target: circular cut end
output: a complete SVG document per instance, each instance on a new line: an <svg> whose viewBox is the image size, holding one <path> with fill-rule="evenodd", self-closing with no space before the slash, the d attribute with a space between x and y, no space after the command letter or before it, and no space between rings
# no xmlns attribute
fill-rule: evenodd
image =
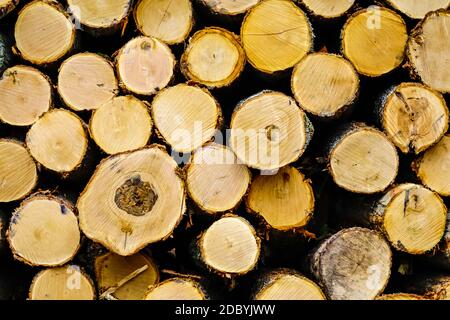
<svg viewBox="0 0 450 320"><path fill-rule="evenodd" d="M450 51L447 45L442 45L450 43L450 34L448 31L450 28L450 11L442 10L430 13L426 17L413 31L408 43L408 48L407 52L413 68L418 75L425 84L438 91L446 93L450 93L450 68L446 67L450 58Z"/></svg>
<svg viewBox="0 0 450 320"><path fill-rule="evenodd" d="M429 0L425 1L421 0L386 0L391 6L405 14L409 17L415 19L423 19L427 13L441 9L447 9L450 4L450 0Z"/></svg>
<svg viewBox="0 0 450 320"><path fill-rule="evenodd" d="M212 213L228 211L234 209L240 202L244 196L251 182L251 175L249 169L244 165L239 163L234 153L228 148L222 145L212 143L199 149L194 153L190 163L187 168L186 181L187 189L190 196L199 207L205 211Z"/></svg>
<svg viewBox="0 0 450 320"><path fill-rule="evenodd" d="M393 182L398 172L399 160L397 152L394 146L382 132L370 127L361 127L351 131L343 136L336 144L333 148L330 154L330 163L329 168L335 182L341 187L352 192L365 194L369 194L383 191Z"/></svg>
<svg viewBox="0 0 450 320"><path fill-rule="evenodd" d="M296 274L282 273L274 277L256 293L255 300L326 300L326 298L319 286L307 278Z"/></svg>
<svg viewBox="0 0 450 320"><path fill-rule="evenodd" d="M38 176L36 165L34 161L26 148L21 144L12 140L0 139L0 203L5 202L10 202L22 199L32 191L36 185Z"/></svg>
<svg viewBox="0 0 450 320"><path fill-rule="evenodd" d="M17 48L24 59L39 65L51 63L57 61L65 55L72 49L75 39L75 27L67 17L65 13L55 2L43 1L33 1L25 6L19 13L15 27L15 38Z"/></svg>
<svg viewBox="0 0 450 320"><path fill-rule="evenodd" d="M445 100L442 95L420 84L414 83L403 83L394 89L394 90L387 98L383 106L382 125L390 140L404 153L413 152L417 154L439 141L443 135L447 132L449 115Z"/></svg>
<svg viewBox="0 0 450 320"><path fill-rule="evenodd" d="M173 76L173 72L175 64L175 59L169 47L157 39L150 37L139 37L129 41L120 51L117 57L117 65L118 75L122 86L127 90L140 95L152 95L168 85Z"/></svg>
<svg viewBox="0 0 450 320"><path fill-rule="evenodd" d="M271 74L279 71L283 71L291 68L301 60L312 48L312 31L306 14L301 10L291 1L275 0L268 0L261 2L252 8L247 14L243 22L241 29L241 37L246 54L249 61L255 68L263 72Z"/></svg>
<svg viewBox="0 0 450 320"><path fill-rule="evenodd" d="M145 255L140 253L127 257L123 257L112 253L108 253L95 259L95 270L100 292L105 293L112 291L111 295L115 298L121 300L143 300L145 296L149 286L155 285L159 280L159 272L153 261Z"/></svg>
<svg viewBox="0 0 450 320"><path fill-rule="evenodd" d="M178 224L185 212L185 196L184 185L178 174L178 168L176 163L160 146L152 146L138 151L119 154L108 158L101 163L78 200L77 207L79 212L80 226L83 232L91 239L102 244L113 252L123 256L133 255L148 244L167 238Z"/></svg>
<svg viewBox="0 0 450 320"><path fill-rule="evenodd" d="M126 19L131 8L132 0L116 0L112 1L96 0L67 0L69 6L68 11L83 25L93 28L98 28L102 29L111 27Z"/></svg>
<svg viewBox="0 0 450 320"><path fill-rule="evenodd" d="M297 105L294 99L280 92L264 91L245 100L235 109L231 121L231 134L230 139L231 147L239 159L252 168L263 170L271 170L279 168L297 160L303 153L313 134L313 129L306 115Z"/></svg>
<svg viewBox="0 0 450 320"><path fill-rule="evenodd" d="M342 49L344 54L353 64L359 73L371 77L376 77L387 73L398 67L402 62L404 58L404 53L408 37L406 25L401 16L390 10L382 7L374 6L359 11L350 17L343 28L342 35Z"/></svg>
<svg viewBox="0 0 450 320"><path fill-rule="evenodd" d="M200 286L196 281L190 279L178 278L173 278L160 283L155 286L149 288L149 289L144 300L206 300L206 294Z"/></svg>
<svg viewBox="0 0 450 320"><path fill-rule="evenodd" d="M28 126L33 124L43 114L49 110L52 100L52 90L48 78L38 70L31 67L18 65L5 70L0 80L0 120L11 125L18 126Z"/></svg>
<svg viewBox="0 0 450 320"><path fill-rule="evenodd" d="M341 16L351 8L356 0L302 0L302 1L314 15L320 16L326 18L336 18Z"/></svg>
<svg viewBox="0 0 450 320"><path fill-rule="evenodd" d="M219 14L228 15L233 16L245 13L251 8L262 0L200 0L203 4L209 8L213 12Z"/></svg>
<svg viewBox="0 0 450 320"><path fill-rule="evenodd" d="M214 97L205 89L198 87L185 84L179 84L162 91L153 99L151 110L153 119L156 127L163 138L173 149L179 152L189 153L211 140L221 124L221 109Z"/></svg>
<svg viewBox="0 0 450 320"><path fill-rule="evenodd" d="M77 218L71 206L59 198L43 195L35 195L25 200L12 216L8 234L8 239L11 248L16 258L25 262L31 265L48 266L56 266L61 265L69 261L75 256L80 244L80 232Z"/></svg>
<svg viewBox="0 0 450 320"><path fill-rule="evenodd" d="M205 232L199 241L200 254L204 263L210 268L220 273L229 274L237 274L242 275L254 269L257 263L260 253L260 243L252 226L245 219L235 216L227 216L213 223Z"/></svg>
<svg viewBox="0 0 450 320"><path fill-rule="evenodd" d="M444 235L446 224L447 209L441 198L435 193L421 186L412 184L404 184L393 189L386 197L392 197L386 204L384 211L384 216L383 227L389 240L397 250L404 251L413 254L421 254L433 249Z"/></svg>
<svg viewBox="0 0 450 320"><path fill-rule="evenodd" d="M314 256L314 261L317 261L317 272L328 297L333 300L372 300L383 291L389 279L391 266L391 258L392 254L388 244L377 232L368 229L360 228L351 228L342 230L334 235L322 244Z"/></svg>
<svg viewBox="0 0 450 320"><path fill-rule="evenodd" d="M105 153L112 154L134 150L145 146L150 138L153 124L146 104L132 96L115 97L94 112L90 121L90 132L94 140Z"/></svg>
<svg viewBox="0 0 450 320"><path fill-rule="evenodd" d="M188 37L193 25L193 12L190 0L179 0L175 1L171 0L140 0L135 9L134 13L134 17L137 27L144 35L157 38L168 44L175 44L183 42Z"/></svg>
<svg viewBox="0 0 450 320"><path fill-rule="evenodd" d="M97 54L89 53L82 53L72 56L63 62L59 71L58 80L58 92L66 105L76 111L89 110L96 109L112 99L118 93L118 83L112 65L105 59Z"/></svg>
<svg viewBox="0 0 450 320"><path fill-rule="evenodd" d="M425 152L423 156L415 165L415 170L419 178L424 185L444 196L450 196L450 136L447 135L442 138L440 142Z"/></svg>
<svg viewBox="0 0 450 320"><path fill-rule="evenodd" d="M247 201L247 207L250 211L261 215L270 226L276 229L283 230L287 230L298 227L302 227L306 225L312 216L314 209L314 195L312 187L309 181L295 168L289 166L281 168L275 175L261 175L256 178L251 185Z"/></svg>
<svg viewBox="0 0 450 320"><path fill-rule="evenodd" d="M88 143L86 134L81 119L76 115L68 110L60 109L55 109L45 114L31 127L26 136L26 143L32 156L41 164L48 169L58 172L63 173L74 171L82 162L86 153Z"/></svg>
<svg viewBox="0 0 450 320"><path fill-rule="evenodd" d="M193 35L189 42L189 44L181 59L181 67L182 71L187 78L191 80L205 85L209 87L222 87L230 85L241 73L245 64L245 53L240 44L236 35L224 29L215 27L211 27L199 31Z"/></svg>
<svg viewBox="0 0 450 320"><path fill-rule="evenodd" d="M73 265L63 267L46 269L40 272L35 276L31 285L29 293L29 300L95 300L95 289L90 278L80 270L80 267Z"/></svg>
<svg viewBox="0 0 450 320"><path fill-rule="evenodd" d="M396 293L394 294L385 294L380 296L375 299L378 300L424 300L426 299L418 295L413 294L401 293Z"/></svg>
<svg viewBox="0 0 450 320"><path fill-rule="evenodd" d="M320 117L332 117L340 113L356 99L359 87L359 77L352 64L345 59L337 55L322 53L315 53L307 56L296 66L293 72L291 84L293 93L300 106L306 111Z"/></svg>

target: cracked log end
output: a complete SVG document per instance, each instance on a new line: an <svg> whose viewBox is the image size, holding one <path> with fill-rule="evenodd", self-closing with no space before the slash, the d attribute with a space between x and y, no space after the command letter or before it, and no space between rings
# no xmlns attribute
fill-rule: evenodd
<svg viewBox="0 0 450 320"><path fill-rule="evenodd" d="M251 185L246 203L249 211L262 216L270 227L281 230L288 230L299 227L305 226L312 217L314 210L314 193L310 182L294 167L287 166L282 168L274 175L261 175L256 178Z"/></svg>
<svg viewBox="0 0 450 320"><path fill-rule="evenodd" d="M58 92L66 105L75 111L90 110L96 109L112 99L118 93L118 84L112 64L104 58L99 55L92 53L81 53L72 56L63 62L60 68L58 78Z"/></svg>
<svg viewBox="0 0 450 320"><path fill-rule="evenodd" d="M16 126L29 126L36 122L40 116L49 110L52 103L52 88L49 79L38 70L32 67L21 65L17 65L4 71L3 75L0 79L0 120L8 124Z"/></svg>
<svg viewBox="0 0 450 320"><path fill-rule="evenodd" d="M80 231L78 225L78 221L73 208L71 204L60 198L52 196L40 194L35 194L24 200L19 208L15 210L11 218L8 233L8 239L10 246L15 258L28 264L35 266L55 266L62 265L72 259L78 250L80 245Z"/></svg>
<svg viewBox="0 0 450 320"><path fill-rule="evenodd" d="M391 262L392 254L388 244L380 234L374 231L363 228L351 228L344 229L330 237L321 244L312 256L312 260L311 269L319 282L322 286L328 298L335 300L369 300L373 299L384 290L390 276Z"/></svg>
<svg viewBox="0 0 450 320"><path fill-rule="evenodd" d="M80 226L84 233L92 240L100 243L115 253L125 256L132 255L150 243L156 242L168 238L178 224L185 211L185 194L184 185L178 174L178 168L176 162L160 147L154 145L146 148L109 157L100 164L78 201L77 206L79 212Z"/></svg>
<svg viewBox="0 0 450 320"><path fill-rule="evenodd" d="M427 13L441 9L447 9L450 4L450 0L425 0L427 1L419 0L387 0L388 3L394 8L400 11L409 17L413 19L423 19Z"/></svg>
<svg viewBox="0 0 450 320"><path fill-rule="evenodd" d="M46 269L38 273L33 280L29 292L29 300L95 300L95 289L92 281L78 266L72 265L62 267Z"/></svg>
<svg viewBox="0 0 450 320"><path fill-rule="evenodd" d="M149 96L166 87L172 79L176 62L173 54L168 46L156 38L142 36L130 40L119 52L116 58L117 72L120 83L124 90L140 95Z"/></svg>
<svg viewBox="0 0 450 320"><path fill-rule="evenodd" d="M329 19L336 18L343 16L354 4L356 0L301 0L306 7L315 15L320 17Z"/></svg>
<svg viewBox="0 0 450 320"><path fill-rule="evenodd" d="M135 150L143 147L148 143L153 129L153 123L147 105L143 102L132 96L122 96L116 97L104 104L93 113L89 125L90 133L93 139L100 148L108 154L115 154L127 151Z"/></svg>
<svg viewBox="0 0 450 320"><path fill-rule="evenodd" d="M269 0L260 2L249 11L244 19L241 29L241 37L244 49L247 55L249 61L256 69L265 73L270 74L287 70L291 68L301 60L312 48L312 31L306 14L291 1L273 0Z"/></svg>
<svg viewBox="0 0 450 320"><path fill-rule="evenodd" d="M192 279L186 278L172 278L149 288L144 300L207 300L207 295L204 290L198 282Z"/></svg>
<svg viewBox="0 0 450 320"><path fill-rule="evenodd" d="M157 38L170 45L181 43L186 40L193 26L193 12L191 2L190 0L140 0L136 6L134 13L134 19L139 30L144 35Z"/></svg>
<svg viewBox="0 0 450 320"><path fill-rule="evenodd" d="M251 181L251 174L248 168L244 165L240 164L234 153L229 148L215 143L211 143L202 147L195 152L186 170L186 185L190 196L199 207L206 212L212 214L231 210L238 206L240 202L246 193Z"/></svg>
<svg viewBox="0 0 450 320"><path fill-rule="evenodd" d="M395 69L403 62L406 45L408 37L406 25L402 17L393 11L384 7L372 6L368 8L358 11L349 18L342 30L342 49L343 53L353 64L359 73L371 77L377 77L387 73Z"/></svg>

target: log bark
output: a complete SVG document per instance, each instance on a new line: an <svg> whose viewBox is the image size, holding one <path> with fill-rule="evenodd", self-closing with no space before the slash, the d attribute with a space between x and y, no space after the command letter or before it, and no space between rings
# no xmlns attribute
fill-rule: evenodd
<svg viewBox="0 0 450 320"><path fill-rule="evenodd" d="M86 52L77 54L72 56L61 64L58 76L58 92L65 104L70 108L76 111L91 110L97 109L104 104L110 101L117 95L119 90L117 81L112 63L100 55Z"/></svg>
<svg viewBox="0 0 450 320"><path fill-rule="evenodd" d="M161 146L153 145L136 151L124 153L110 157L102 161L84 190L78 199L77 206L79 213L80 227L86 236L92 240L100 243L113 252L125 256L132 255L150 243L157 242L168 238L181 220L185 211L185 186L179 175L179 170L175 162Z"/></svg>
<svg viewBox="0 0 450 320"><path fill-rule="evenodd" d="M427 299L436 300L450 300L450 277L446 275L434 274L423 274L409 278L407 283L405 285L405 291L420 295Z"/></svg>
<svg viewBox="0 0 450 320"><path fill-rule="evenodd" d="M179 85L162 90L153 100L151 107L152 118L153 118L158 135L174 150L181 153L190 153L212 139L215 135L222 125L222 112L220 106L217 101L208 90L194 85L184 84L177 84Z"/></svg>
<svg viewBox="0 0 450 320"><path fill-rule="evenodd" d="M6 203L19 200L25 198L36 187L38 179L38 170L36 164L27 149L21 143L14 140L6 139L0 139L0 179L2 187L0 190L0 203Z"/></svg>
<svg viewBox="0 0 450 320"><path fill-rule="evenodd" d="M0 75L9 67L12 65L14 59L12 51L12 44L9 38L4 33L0 33Z"/></svg>
<svg viewBox="0 0 450 320"><path fill-rule="evenodd" d="M257 70L265 74L272 75L282 74L296 65L313 47L313 38L312 29L306 14L291 1L288 2L279 0L269 0L260 2L248 11L241 26L241 38L249 63Z"/></svg>
<svg viewBox="0 0 450 320"><path fill-rule="evenodd" d="M33 266L59 266L64 264L71 260L76 254L80 246L80 232L74 207L64 199L44 193L38 193L32 195L21 203L20 207L16 209L12 215L7 235L8 242L16 260L18 260Z"/></svg>
<svg viewBox="0 0 450 320"><path fill-rule="evenodd" d="M351 228L344 229L324 241L313 252L311 256L311 271L319 282L328 298L332 300L369 300L373 299L383 291L389 279L390 274L392 254L388 244L380 234L374 231L363 228Z"/></svg>
<svg viewBox="0 0 450 320"><path fill-rule="evenodd" d="M52 93L52 87L50 79L38 70L32 67L21 65L17 65L4 71L3 75L0 80L0 120L5 123L15 126L29 126L33 124L46 112L52 107L53 100ZM12 104L15 108L10 108Z"/></svg>
<svg viewBox="0 0 450 320"><path fill-rule="evenodd" d="M18 52L22 58L36 65L50 65L55 63L70 53L75 46L76 42L76 28L63 8L57 1L49 0L36 0L25 5L19 13L15 27L15 39Z"/></svg>
<svg viewBox="0 0 450 320"><path fill-rule="evenodd" d="M78 28L88 32L95 37L105 36L109 36L119 32L123 32L128 22L128 17L132 9L133 0L117 0L113 1L91 0L67 0L68 6L67 10L74 18Z"/></svg>
<svg viewBox="0 0 450 320"><path fill-rule="evenodd" d="M441 44L450 42L450 35L447 31L450 26L450 10L439 10L434 12L430 12L414 29L409 37L406 54L409 60L409 67L413 76L418 77L422 82L435 90L445 93L450 93L450 68L442 67L450 57L450 51L447 46Z"/></svg>
<svg viewBox="0 0 450 320"><path fill-rule="evenodd" d="M12 11L13 11L18 4L19 2L19 0L4 0L0 5L0 19L4 17L10 13Z"/></svg>
<svg viewBox="0 0 450 320"><path fill-rule="evenodd" d="M245 65L245 53L241 45L237 36L233 33L221 28L215 27L208 27L197 32L190 38L189 43L181 58L181 70L184 76L189 80L204 85L210 89L226 87L230 86L239 77L243 70Z"/></svg>
<svg viewBox="0 0 450 320"><path fill-rule="evenodd" d="M90 278L83 272L79 266L73 265L69 265L62 267L45 269L39 272L33 279L29 292L29 300L94 300L96 295L94 284Z"/></svg>
<svg viewBox="0 0 450 320"><path fill-rule="evenodd" d="M208 300L208 295L204 289L196 280L187 278L183 278L175 277L177 278L172 278L150 287L146 295L144 300Z"/></svg>
<svg viewBox="0 0 450 320"><path fill-rule="evenodd" d="M398 67L403 62L405 54L404 54L408 37L406 24L400 15L389 9L377 6L372 6L354 13L347 21L342 30L342 52L346 58L350 60L360 74L370 77L377 77L388 73ZM383 45L389 42L389 46Z"/></svg>
<svg viewBox="0 0 450 320"><path fill-rule="evenodd" d="M153 129L153 123L146 103L130 95L128 96L122 96L113 98L94 111L89 123L89 130L92 138L103 151L108 154L115 154L123 152L135 150L144 147L149 142Z"/></svg>
<svg viewBox="0 0 450 320"><path fill-rule="evenodd" d="M416 0L408 1L410 0L385 0L390 6L406 15L407 16L412 19L423 19L429 12L434 11L441 9L447 9L450 4L450 0L430 0L426 1Z"/></svg>
<svg viewBox="0 0 450 320"><path fill-rule="evenodd" d="M355 0L339 0L335 1L325 0L301 0L300 2L304 4L312 15L325 19L334 19L339 18L343 16L352 8L355 3Z"/></svg>
<svg viewBox="0 0 450 320"><path fill-rule="evenodd" d="M343 58L337 55L324 53L314 53L308 55L299 62L294 68L291 80L291 89L295 98L301 107L307 112L321 119L335 119L348 111L355 103L358 97L360 83L358 74L350 62ZM322 94L315 94L318 92Z"/></svg>
<svg viewBox="0 0 450 320"><path fill-rule="evenodd" d="M263 91L240 102L234 111L231 119L230 146L241 161L250 167L261 170L274 170L296 161L305 151L314 133L314 129L306 114L298 107L294 99L280 92L272 91Z"/></svg>
<svg viewBox="0 0 450 320"><path fill-rule="evenodd" d="M6 235L9 224L9 220L5 212L1 210L0 211L0 258L3 258L7 252L8 246L7 241L7 237Z"/></svg>
<svg viewBox="0 0 450 320"><path fill-rule="evenodd" d="M426 299L418 295L405 293L395 293L393 294L383 294L376 298L376 300L424 300Z"/></svg>
<svg viewBox="0 0 450 320"><path fill-rule="evenodd" d="M336 184L347 191L363 194L371 194L383 191L393 183L398 173L399 160L397 152L394 146L383 133L374 128L361 123L352 123L342 127L332 139L327 151L328 159L328 169Z"/></svg>
<svg viewBox="0 0 450 320"><path fill-rule="evenodd" d="M245 165L240 164L234 153L228 147L214 143L209 143L198 149L194 153L185 169L186 179L186 186L190 197L202 211L212 215L223 212L230 211L238 207L241 201L247 192L251 181L251 172Z"/></svg>
<svg viewBox="0 0 450 320"><path fill-rule="evenodd" d="M384 131L392 142L404 153L412 153L419 154L434 144L438 142L447 131L449 114L444 97L439 93L419 83L415 83L405 82L395 87L382 96L378 112L379 118Z"/></svg>
<svg viewBox="0 0 450 320"><path fill-rule="evenodd" d="M175 2L168 0L159 1L151 0L140 0L137 4L134 10L134 19L137 27L143 35L157 38L169 45L174 45L179 44L185 41L193 28L194 22L192 5L190 0L179 0Z"/></svg>

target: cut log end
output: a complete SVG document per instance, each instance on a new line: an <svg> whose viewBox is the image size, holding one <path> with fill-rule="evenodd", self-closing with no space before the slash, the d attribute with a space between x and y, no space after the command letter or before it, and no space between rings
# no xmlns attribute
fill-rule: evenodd
<svg viewBox="0 0 450 320"><path fill-rule="evenodd" d="M450 135L445 135L440 142L425 152L424 155L413 164L413 168L421 181L425 185L436 192L437 192L443 196L450 196L450 185L449 181L450 177Z"/></svg>
<svg viewBox="0 0 450 320"><path fill-rule="evenodd" d="M88 142L87 135L82 120L76 115L68 110L60 109L54 109L41 117L29 130L26 137L26 143L32 156L41 164L46 168L55 172L62 174L70 173L74 171L82 164L87 152Z"/></svg>
<svg viewBox="0 0 450 320"><path fill-rule="evenodd" d="M373 299L384 290L390 277L391 261L392 254L388 244L377 232L368 229L360 228L352 228L342 230L323 242L315 252L312 257L312 270L324 289L328 297L333 300L369 300Z"/></svg>
<svg viewBox="0 0 450 320"><path fill-rule="evenodd" d="M365 194L369 194L383 191L392 184L398 172L399 160L397 152L394 146L383 133L373 128L362 125L357 125L346 133L336 141L329 155L329 170L335 182L341 187L351 192Z"/></svg>
<svg viewBox="0 0 450 320"><path fill-rule="evenodd" d="M131 255L137 252L148 244L168 238L180 221L185 211L185 193L183 181L179 177L177 164L161 147L153 145L144 149L112 156L101 162L90 181L78 200L77 207L79 212L80 226L84 233L92 240L100 243L115 253L125 256Z"/></svg>
<svg viewBox="0 0 450 320"><path fill-rule="evenodd" d="M29 295L29 300L95 300L95 290L93 282L85 273L80 270L80 267L73 265L63 267L47 269L39 272L34 278L30 288Z"/></svg>
<svg viewBox="0 0 450 320"><path fill-rule="evenodd" d="M287 166L282 168L274 175L261 175L256 178L251 185L247 200L247 209L252 212L262 216L270 227L281 230L288 230L299 227L305 226L312 217L314 210L314 195L312 187L309 181L294 167Z"/></svg>
<svg viewBox="0 0 450 320"><path fill-rule="evenodd" d="M157 285L150 287L146 295L145 300L207 300L207 295L204 290L199 283L194 280L187 278L173 278L162 282Z"/></svg>
<svg viewBox="0 0 450 320"><path fill-rule="evenodd" d="M66 105L76 111L89 110L96 109L112 99L118 93L118 82L115 75L114 69L109 61L99 55L92 53L81 53L72 56L61 64L58 77L58 92Z"/></svg>
<svg viewBox="0 0 450 320"><path fill-rule="evenodd" d="M20 143L12 140L4 139L0 139L0 203L5 202L10 202L22 199L28 195L35 187L37 183L38 175L36 164L27 149Z"/></svg>
<svg viewBox="0 0 450 320"><path fill-rule="evenodd" d="M218 103L212 95L205 89L198 87L185 84L179 84L162 91L153 99L151 110L153 119L158 132L162 137L172 148L178 152L189 153L211 140L216 133L216 130L220 128L222 121L222 115L220 107Z"/></svg>
<svg viewBox="0 0 450 320"><path fill-rule="evenodd" d="M194 153L192 158L186 169L186 185L190 196L199 207L204 211L211 214L228 211L236 208L246 193L251 181L251 174L248 168L244 165L239 163L236 157L232 151L226 147L222 145L211 143L199 149Z"/></svg>
<svg viewBox="0 0 450 320"><path fill-rule="evenodd" d="M241 102L235 110L231 120L231 147L242 162L253 168L263 170L274 170L297 160L304 152L313 134L313 128L306 115L297 105L294 99L280 92L264 91Z"/></svg>
<svg viewBox="0 0 450 320"><path fill-rule="evenodd" d="M450 27L450 10L440 10L438 11L429 13L417 26L413 31L408 42L407 53L410 62L410 66L415 74L419 76L423 83L438 91L445 93L450 93L450 68L444 67L450 59L450 51L447 46L441 44L450 42L450 33L447 31Z"/></svg>
<svg viewBox="0 0 450 320"><path fill-rule="evenodd" d="M260 2L249 11L244 19L241 29L241 37L246 54L249 61L256 69L268 74L285 71L291 68L301 60L312 48L312 31L306 14L291 1L273 0L269 0Z"/></svg>
<svg viewBox="0 0 450 320"><path fill-rule="evenodd" d="M46 76L36 69L28 66L18 65L5 70L0 80L0 120L11 125L18 126L29 126L36 122L40 116L49 110L52 102L52 88L49 80Z"/></svg>
<svg viewBox="0 0 450 320"><path fill-rule="evenodd" d="M143 300L149 287L155 285L159 280L159 272L153 261L146 255L140 253L127 257L123 257L112 253L108 253L99 257L95 261L95 272L98 283L100 297L110 295L114 298L120 300Z"/></svg>
<svg viewBox="0 0 450 320"><path fill-rule="evenodd" d="M337 18L343 16L354 4L356 0L301 0L306 7L315 15L324 18L328 19Z"/></svg>
<svg viewBox="0 0 450 320"><path fill-rule="evenodd" d="M344 111L356 100L359 89L359 77L352 64L345 59L337 55L322 53L315 53L307 56L298 63L293 72L291 83L292 92L300 105L307 112L320 117L335 117L339 115Z"/></svg>
<svg viewBox="0 0 450 320"><path fill-rule="evenodd" d="M233 0L200 0L200 2L215 14L227 16L235 16L243 14L261 1L262 0L237 0L239 1Z"/></svg>
<svg viewBox="0 0 450 320"><path fill-rule="evenodd" d="M236 35L224 29L216 27L211 27L199 31L193 35L181 59L181 70L186 78L211 88L217 88L229 86L236 80L244 69L245 61L245 54L240 44Z"/></svg>
<svg viewBox="0 0 450 320"><path fill-rule="evenodd" d="M247 273L255 268L259 258L260 252L260 241L251 225L244 219L240 217L230 215L222 218L211 225L202 235L198 241L198 247L202 262L210 269L222 275L242 275Z"/></svg>
<svg viewBox="0 0 450 320"><path fill-rule="evenodd" d="M422 254L433 249L444 235L446 224L447 209L441 198L435 193L421 186L413 184L402 184L388 191L377 204L374 220L381 216L383 216L382 227L393 247L398 250L407 252L411 254Z"/></svg>
<svg viewBox="0 0 450 320"><path fill-rule="evenodd" d="M147 105L133 96L122 96L114 98L96 110L93 114L90 121L90 132L93 139L102 150L108 154L115 154L127 151L132 151L144 147L149 140L152 132L153 123Z"/></svg>
<svg viewBox="0 0 450 320"><path fill-rule="evenodd" d="M62 265L72 259L75 255L80 245L80 231L78 225L78 221L72 206L63 199L48 195L39 194L35 194L24 200L19 208L15 210L12 216L8 232L8 239L10 246L15 258L33 266L55 266Z"/></svg>
<svg viewBox="0 0 450 320"><path fill-rule="evenodd" d="M382 111L382 125L389 138L402 152L407 153L411 152L417 154L423 151L440 140L443 135L447 132L449 115L445 100L442 95L418 83L402 83L393 90L386 99Z"/></svg>
<svg viewBox="0 0 450 320"><path fill-rule="evenodd" d="M264 283L259 290L255 294L253 299L257 300L326 300L326 298L320 287L308 278L302 276L294 271L283 270L271 273L260 281Z"/></svg>
<svg viewBox="0 0 450 320"><path fill-rule="evenodd" d="M383 294L376 298L376 300L425 300L425 298L421 296L413 294L403 293L395 293L393 294Z"/></svg>
<svg viewBox="0 0 450 320"><path fill-rule="evenodd" d="M33 1L25 6L19 13L15 27L15 38L17 48L24 59L38 65L44 65L53 63L62 58L73 49L75 41L75 27L63 9L57 2L51 1Z"/></svg>
<svg viewBox="0 0 450 320"><path fill-rule="evenodd" d="M427 13L441 9L447 9L450 5L450 0L429 0L425 1L419 0L387 0L388 3L394 8L400 11L406 15L410 18L415 19L423 19Z"/></svg>
<svg viewBox="0 0 450 320"><path fill-rule="evenodd" d="M116 58L118 75L120 83L124 90L137 94L147 96L155 94L158 91L166 87L172 79L175 65L175 58L168 46L156 38L148 37L138 37L129 41L119 52Z"/></svg>
<svg viewBox="0 0 450 320"><path fill-rule="evenodd" d="M191 2L190 0L179 0L175 1L167 0L140 0L136 6L134 13L134 18L138 29L145 35L157 38L170 45L181 43L186 40L193 26L193 12Z"/></svg>
<svg viewBox="0 0 450 320"><path fill-rule="evenodd" d="M403 62L406 45L408 37L406 25L401 16L390 10L383 7L374 6L361 10L352 15L346 23L342 31L342 49L343 53L353 64L359 73L371 77L376 77L387 73L395 69ZM389 42L389 46L384 45Z"/></svg>

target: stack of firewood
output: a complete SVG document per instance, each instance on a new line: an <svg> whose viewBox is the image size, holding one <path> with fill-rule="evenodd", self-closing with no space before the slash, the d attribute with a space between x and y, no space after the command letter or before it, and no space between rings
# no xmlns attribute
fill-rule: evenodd
<svg viewBox="0 0 450 320"><path fill-rule="evenodd" d="M450 194L450 145L448 104L450 89L450 0L246 0L33 0L0 0L0 299L290 299L294 300L351 299L450 299L450 234L447 198Z"/></svg>

